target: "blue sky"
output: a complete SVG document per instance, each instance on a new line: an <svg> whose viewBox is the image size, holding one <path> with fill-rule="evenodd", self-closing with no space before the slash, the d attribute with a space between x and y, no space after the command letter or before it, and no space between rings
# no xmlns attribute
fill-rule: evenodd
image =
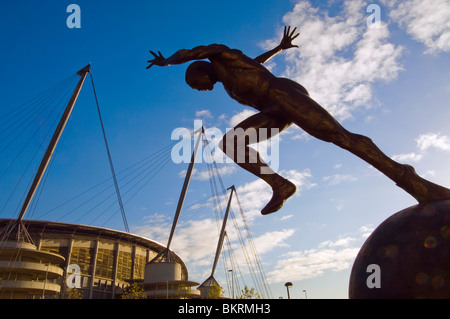
<svg viewBox="0 0 450 319"><path fill-rule="evenodd" d="M312 97L328 110L350 131L368 136L389 156L414 166L420 175L445 186L450 186L450 173L447 168L450 157L449 101L450 97L450 6L446 0L426 2L415 0L399 1L187 1L157 2L153 1L78 1L2 1L0 5L0 29L2 49L0 54L2 117L90 63L115 168L120 172L172 144L171 135L176 128L194 129L194 119L202 120L204 125L224 131L254 111L230 99L219 84L213 92L196 92L184 83L185 65L145 70L150 50L160 51L167 57L179 49L214 43L222 43L255 57L279 43L284 25L298 26L302 35L294 41L301 47L281 54L266 65L274 74L298 81L308 89ZM373 229L392 214L416 203L411 197L366 163L336 146L319 141L294 126L280 136L278 172L296 182L299 190L276 215L262 216L258 212L271 197L268 187L234 164L218 164L225 186L235 185L274 297L286 296L284 282L292 281L291 298L304 298L304 289L310 298L347 298L348 280L353 261L359 249ZM124 230L122 219L116 208L87 209L80 197L57 209L53 209L111 177L89 77L58 147L36 209L27 217L81 223ZM201 282L208 277L216 246L217 234L206 164L198 163L172 247L186 261L191 279ZM120 180L128 222L132 232L166 243L187 164L169 162L154 177L127 193L126 180ZM14 217L26 184L17 188L14 196L8 199L28 161L18 160L6 170L20 148L12 145L2 152L1 202L3 207L0 217ZM68 29L66 7L73 2L81 7L81 29ZM366 22L371 13L366 11L369 4L379 4L381 15L379 27L369 27ZM31 132L43 125L40 119L28 125ZM38 148L40 139L35 138L27 149ZM230 229L230 241L239 248ZM218 272L216 276L219 281L225 276Z"/></svg>

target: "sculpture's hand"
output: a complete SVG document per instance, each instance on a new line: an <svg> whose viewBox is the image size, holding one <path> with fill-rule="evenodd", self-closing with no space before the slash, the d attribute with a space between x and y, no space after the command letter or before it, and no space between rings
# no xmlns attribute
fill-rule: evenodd
<svg viewBox="0 0 450 319"><path fill-rule="evenodd" d="M152 51L149 52L154 56L154 59L152 60L148 60L148 64L149 63L151 64L146 68L148 69L154 65L163 66L168 66L169 64L167 60L167 59L162 56L161 52L158 51L158 54L157 54Z"/></svg>
<svg viewBox="0 0 450 319"><path fill-rule="evenodd" d="M285 25L284 29L284 33L283 37L279 46L282 49L290 49L288 48L299 47L296 45L292 44L292 41L297 38L300 34L300 33L295 34L297 29L297 27L294 28L292 32L290 32L290 25L287 29Z"/></svg>

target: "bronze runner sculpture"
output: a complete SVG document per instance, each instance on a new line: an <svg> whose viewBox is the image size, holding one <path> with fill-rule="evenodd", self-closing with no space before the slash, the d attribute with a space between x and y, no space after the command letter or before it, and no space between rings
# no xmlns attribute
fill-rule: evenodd
<svg viewBox="0 0 450 319"><path fill-rule="evenodd" d="M244 130L266 128L269 134L265 136L257 136L257 141L245 140L245 136L240 136L232 130L223 137L220 148L241 167L267 182L272 187L273 196L261 213L265 215L278 211L287 199L296 192L296 186L275 172L261 159L256 151L247 145L270 138L271 128L282 131L294 123L311 135L323 141L332 143L352 153L365 161L387 176L419 202L450 199L450 190L419 177L411 166L398 163L387 156L367 137L349 132L336 121L333 116L310 97L307 90L301 85L289 79L277 77L262 65L283 50L298 47L291 42L298 37L297 28L291 30L285 27L281 43L273 49L253 59L245 55L241 51L219 44L196 47L190 50L184 49L178 51L167 59L161 53L150 52L154 58L148 61L150 64L147 69L155 65L166 66L185 63L190 61L207 59L211 62L201 61L193 62L186 70L186 83L196 90L212 90L216 82L221 82L229 96L240 103L256 109L260 112L248 118L235 127ZM237 146L240 142L245 144L245 161L238 161ZM237 140L232 149L226 150L231 138Z"/></svg>

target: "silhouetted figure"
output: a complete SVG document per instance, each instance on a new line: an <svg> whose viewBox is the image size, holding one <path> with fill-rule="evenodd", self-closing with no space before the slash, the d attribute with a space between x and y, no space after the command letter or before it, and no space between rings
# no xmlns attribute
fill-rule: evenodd
<svg viewBox="0 0 450 319"><path fill-rule="evenodd" d="M281 208L286 200L296 192L296 186L275 172L262 160L257 152L247 145L270 138L271 128L277 129L281 132L292 124L295 124L311 135L323 141L330 142L356 155L383 173L420 202L444 199L450 199L450 190L419 177L412 166L400 164L388 157L367 137L349 132L336 121L333 116L310 97L307 90L301 85L289 79L276 77L262 65L282 50L297 47L291 43L300 34L285 27L281 43L275 48L253 59L245 55L241 51L218 44L196 47L191 50L183 49L178 51L169 58L164 58L161 53L150 52L154 57L147 68L154 65L163 66L185 63L189 61L207 59L211 62L201 61L193 62L186 70L186 83L196 90L212 90L215 83L221 82L229 96L244 105L250 106L260 111L235 127L244 129L255 128L257 133L260 128L267 128L267 136L258 136L256 141L246 139L244 135L236 134L233 129L225 135L220 145L221 149L241 167L267 182L272 187L273 197L261 212L263 215L275 212ZM241 143L245 144L245 161L238 160L237 147ZM234 148L227 150L227 140L230 145L230 139L234 139Z"/></svg>

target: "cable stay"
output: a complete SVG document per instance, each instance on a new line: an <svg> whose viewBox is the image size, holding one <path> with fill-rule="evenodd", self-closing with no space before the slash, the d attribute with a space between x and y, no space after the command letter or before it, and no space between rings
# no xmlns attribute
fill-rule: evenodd
<svg viewBox="0 0 450 319"><path fill-rule="evenodd" d="M259 275L261 280L259 281L260 285L260 291L264 290L264 296L270 296L272 299L272 295L269 288L266 284L267 278L263 269L262 264L251 233L245 218L242 207L239 200L238 194L236 192L236 200L238 204L241 217L244 224L248 244L249 244L251 252L254 257L253 259L256 265L255 266L257 270L257 274Z"/></svg>
<svg viewBox="0 0 450 319"><path fill-rule="evenodd" d="M57 221L66 221L71 216L77 217L73 222L77 223L82 222L86 224L95 224L100 218L104 216L108 218L103 225L104 227L110 220L121 211L111 209L117 202L113 200L116 194L112 182L112 176L83 191L48 210L40 213L36 218L40 219L44 218L50 214L54 216L59 214L59 217L52 217ZM124 169L116 174L117 180L120 185L121 192L124 205L126 205L147 185L154 179L171 160L170 156L172 147L178 142L175 141ZM86 221L86 218L94 218Z"/></svg>
<svg viewBox="0 0 450 319"><path fill-rule="evenodd" d="M26 231L24 227L21 227L25 213L26 213L38 187L50 161L57 144L66 125L82 87L87 74L90 70L90 64L76 73L81 77L73 94L68 104L67 105L49 144L40 165L29 190L21 209L17 220L13 222L18 231L17 240L23 237L20 232Z"/></svg>
<svg viewBox="0 0 450 319"><path fill-rule="evenodd" d="M22 227L25 214L29 212L33 215L35 210L53 159L53 155L76 102L88 73L90 74L98 114L115 190L125 229L129 234L129 229L112 159L101 114L90 65L89 64L75 74L79 77L72 76L62 81L55 86L4 115L0 117L0 155L8 150L12 157L10 161L2 163L0 170L0 180L7 175L22 154L29 151L29 145L35 140L36 136L44 136L38 148L31 157L24 172L15 182L13 190L0 209L0 214L4 211L18 189L26 174L31 168L35 159L39 154L49 135L53 133L38 167L27 187L27 192L23 192L23 197L17 210L17 215L11 228L17 230L18 234L14 235L12 230L4 230L3 234L7 233L18 238L27 238L28 236L23 234L25 227ZM39 127L32 132L31 137L25 138L25 143L20 149L16 146L19 139L24 139L24 134L29 128L31 123L40 123ZM77 81L70 98L66 103L66 107L63 111L58 108L63 101L68 90L74 84L74 80ZM43 129L49 126L45 134L41 133ZM57 125L54 130L52 122ZM50 109L47 105L54 105Z"/></svg>
<svg viewBox="0 0 450 319"><path fill-rule="evenodd" d="M72 81L76 78L73 76L68 79L60 83L52 89L46 91L46 94L42 94L36 98L31 100L23 105L23 109L18 108L1 118L6 122L0 125L4 127L8 124L7 128L3 130L3 138L0 143L2 149L0 154L3 154L9 147L11 150L9 154L13 160L8 160L8 156L4 156L1 164L7 166L1 168L0 179L2 179L12 170L15 163L26 153L30 154L32 160L28 160L18 179L10 184L15 186L0 211L1 215L19 188L28 171L30 170L39 154L45 150L45 144L49 143L47 140L56 129L56 124L62 115L63 110L60 106L63 101L67 104L68 98L66 94L73 90L76 82ZM24 146L20 148L18 152L11 147L18 145L18 140L26 131L35 126L29 125L33 122L41 124L31 132L31 137L26 138ZM31 146L36 137L42 137L40 143L37 148L33 152ZM13 139L8 141L9 136ZM45 109L45 105L50 106ZM6 130L12 128L10 132ZM36 175L37 169L33 175ZM32 184L30 179L30 184L27 188ZM20 119L16 119L19 115Z"/></svg>
<svg viewBox="0 0 450 319"><path fill-rule="evenodd" d="M0 154L3 154L7 149L11 147L33 122L41 122L40 128L42 128L44 123L53 115L60 112L59 106L63 99L66 99L66 93L74 91L74 87L78 80L75 76L72 76L67 79L62 81L52 88L23 104L19 107L0 117L0 145L2 145ZM61 118L62 110L61 113L57 119ZM36 134L32 134L33 138Z"/></svg>
<svg viewBox="0 0 450 319"><path fill-rule="evenodd" d="M123 204L116 176L115 170L113 164L111 155L108 143L104 126L100 110L97 96L95 88L93 79L92 72L89 72L93 89L95 99L98 113L101 126L104 140L107 153L112 176L114 183L117 196L120 209L122 216L125 229L127 233L130 233L129 227L127 221Z"/></svg>

